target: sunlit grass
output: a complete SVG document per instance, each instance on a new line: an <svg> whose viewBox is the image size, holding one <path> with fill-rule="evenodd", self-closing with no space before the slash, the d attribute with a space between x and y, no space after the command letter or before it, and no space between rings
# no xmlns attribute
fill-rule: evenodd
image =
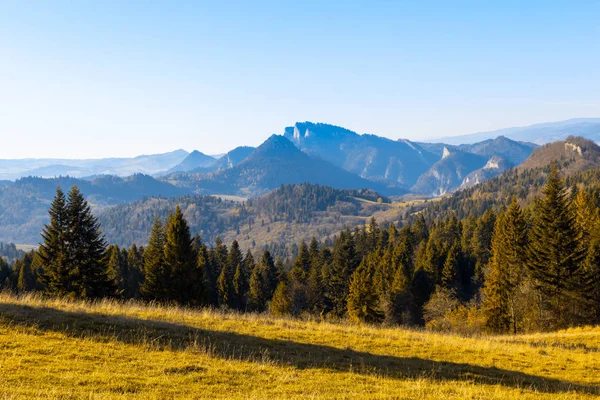
<svg viewBox="0 0 600 400"><path fill-rule="evenodd" d="M243 315L212 310L193 310L174 307L112 301L77 302L0 294L0 398L358 398L441 398L445 399L594 398L600 395L600 328L584 328L539 335L470 338L413 330L277 318L265 315Z"/></svg>

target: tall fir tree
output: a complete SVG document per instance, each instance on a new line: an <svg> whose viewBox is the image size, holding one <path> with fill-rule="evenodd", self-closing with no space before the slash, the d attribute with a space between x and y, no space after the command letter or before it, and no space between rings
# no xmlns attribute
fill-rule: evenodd
<svg viewBox="0 0 600 400"><path fill-rule="evenodd" d="M350 319L356 322L378 323L382 321L384 316L379 307L379 301L373 283L373 269L363 262L353 273L350 280L349 291L347 298L347 312Z"/></svg>
<svg viewBox="0 0 600 400"><path fill-rule="evenodd" d="M483 310L487 328L494 333L506 333L511 332L515 334L522 329L522 320L526 317L523 292L527 278L526 272L527 252L527 225L522 211L515 197L513 197L510 205L506 212L497 217L491 244L491 256L488 267L488 274L485 280Z"/></svg>
<svg viewBox="0 0 600 400"><path fill-rule="evenodd" d="M140 290L143 297L150 300L154 299L160 301L164 301L169 300L170 272L165 262L165 230L162 221L156 216L149 239L148 245L145 249L143 258L144 260L144 280L141 286Z"/></svg>
<svg viewBox="0 0 600 400"><path fill-rule="evenodd" d="M46 288L46 293L54 295L65 296L73 292L72 281L73 272L69 268L67 262L68 253L66 237L69 223L68 218L68 208L66 196L59 186L49 209L50 222L44 226L41 235L43 242L40 246L39 252L43 267L41 273L40 277Z"/></svg>
<svg viewBox="0 0 600 400"><path fill-rule="evenodd" d="M582 231L577 223L576 214L567 190L558 172L557 166L554 162L551 167L551 171L543 191L543 196L537 203L535 209L535 217L531 233L530 245L529 270L542 297L540 313L541 325L547 328L558 329L581 323L579 315L585 307L582 301L584 296L582 285L582 281L584 277L583 262L585 257L585 249L582 245Z"/></svg>
<svg viewBox="0 0 600 400"><path fill-rule="evenodd" d="M197 254L194 250L194 245L187 222L183 215L181 208L177 206L175 212L170 218L167 226L166 233L164 255L165 263L170 273L170 281L169 294L171 299L181 304L198 305L201 301L201 294L202 290L198 287L201 283L198 273L197 266Z"/></svg>

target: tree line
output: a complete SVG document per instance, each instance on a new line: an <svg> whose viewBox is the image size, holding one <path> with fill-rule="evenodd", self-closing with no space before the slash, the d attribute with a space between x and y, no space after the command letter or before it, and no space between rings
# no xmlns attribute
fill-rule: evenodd
<svg viewBox="0 0 600 400"><path fill-rule="evenodd" d="M600 215L595 202L596 193L566 186L554 165L539 199L524 207L514 198L497 212L490 209L480 215L459 219L453 214L442 220L427 221L421 213L403 226L379 226L375 218L362 228L344 229L328 244L313 241L299 244L295 259L274 260L269 251L243 253L235 240L228 246L217 239L213 247L203 243L198 235L193 235L179 207L164 219L155 219L147 246L124 249L105 243L98 223L76 186L66 196L58 189L50 210L50 223L45 226L39 251L27 254L16 263L6 284L20 291L38 290L53 295L83 298L110 296L160 301L198 307L211 306L243 311L268 311L281 315L316 315L325 318L347 318L359 322L427 326L433 329L472 332L515 333L557 329L600 322Z"/></svg>

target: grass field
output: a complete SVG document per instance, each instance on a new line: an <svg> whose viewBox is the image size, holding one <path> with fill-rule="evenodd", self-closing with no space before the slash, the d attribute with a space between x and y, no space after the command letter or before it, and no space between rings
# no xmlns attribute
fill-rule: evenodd
<svg viewBox="0 0 600 400"><path fill-rule="evenodd" d="M600 328L584 328L549 334L518 336L470 338L419 331L277 318L261 315L242 315L206 310L201 311L110 301L92 303L45 300L35 296L18 297L0 293L0 399L37 398L151 398L354 398L358 399L381 398L498 399L537 398L582 399L600 397Z"/></svg>

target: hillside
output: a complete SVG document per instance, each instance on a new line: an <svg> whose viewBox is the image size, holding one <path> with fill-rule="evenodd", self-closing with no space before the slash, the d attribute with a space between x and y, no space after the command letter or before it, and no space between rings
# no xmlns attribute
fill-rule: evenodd
<svg viewBox="0 0 600 400"><path fill-rule="evenodd" d="M204 167L208 167L216 162L216 159L201 152L196 150L194 150L179 164L169 169L166 173L179 172L187 172L195 169Z"/></svg>
<svg viewBox="0 0 600 400"><path fill-rule="evenodd" d="M88 398L92 392L97 398L296 398L352 398L513 399L559 398L564 399L592 399L600 394L600 360L597 356L600 330L588 328L539 335L471 338L409 330L284 319L267 316L230 314L206 310L189 310L110 301L91 303L44 300L34 296L20 298L2 294L0 298L0 359L2 363L1 396L13 399L44 398Z"/></svg>
<svg viewBox="0 0 600 400"><path fill-rule="evenodd" d="M486 158L478 155L457 150L450 150L445 148L442 158L437 162L424 174L420 176L417 182L411 189L412 193L417 193L434 196L441 196L456 189L463 181L467 175L476 170L485 166L486 162Z"/></svg>
<svg viewBox="0 0 600 400"><path fill-rule="evenodd" d="M494 178L471 187L465 183L466 189L454 193L436 202L432 203L423 211L430 219L443 218L450 214L455 214L459 219L471 215L481 216L488 208L499 207L505 204L515 194L521 203L528 203L538 196L550 170L550 163L555 160L561 175L567 179L570 185L579 186L591 189L600 186L600 146L589 140L578 137L570 137L566 140L549 144L537 148L527 160L520 165Z"/></svg>
<svg viewBox="0 0 600 400"><path fill-rule="evenodd" d="M30 177L20 179L9 185L0 188L0 240L22 244L37 244L39 240L39 234L43 226L48 220L47 210L59 185L66 192L74 185L78 186L92 206L97 211L109 206L132 201L152 196L178 196L186 193L185 189L178 188L166 183L158 181L147 175L137 174L132 176L124 178L113 176L101 176L90 181L67 177L48 179Z"/></svg>
<svg viewBox="0 0 600 400"><path fill-rule="evenodd" d="M319 158L312 157L299 150L295 145L283 136L273 135L254 151L241 163L231 168L211 173L172 174L163 178L167 181L177 186L189 188L199 193L206 193L227 194L251 197L265 193L278 187L283 184L292 184L306 182L331 186L340 189L355 189L368 188L388 194L401 194L406 192L401 189L391 190L382 185L369 181Z"/></svg>
<svg viewBox="0 0 600 400"><path fill-rule="evenodd" d="M150 198L109 208L98 214L102 229L109 242L128 247L133 243L142 244L147 242L155 216L164 218L179 205L189 223L192 234L199 233L205 242L212 244L218 235L226 242L237 240L243 249L257 249L269 246L274 249L286 250L286 246L299 244L303 240L308 241L314 236L321 240L338 232L346 226L352 227L365 224L373 214L382 222L397 219L403 209L372 191L340 190L324 186L305 184L296 185L285 185L261 197L242 202L222 199L216 197L199 195L168 198Z"/></svg>

